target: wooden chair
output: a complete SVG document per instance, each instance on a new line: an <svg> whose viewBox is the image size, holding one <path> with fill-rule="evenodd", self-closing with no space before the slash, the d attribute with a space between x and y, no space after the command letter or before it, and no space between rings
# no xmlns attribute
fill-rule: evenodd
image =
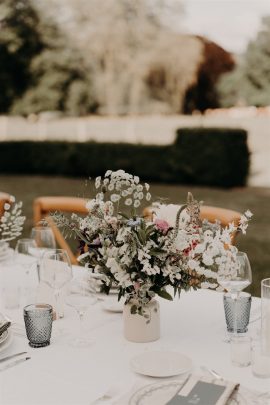
<svg viewBox="0 0 270 405"><path fill-rule="evenodd" d="M10 195L6 193L2 192L0 192L0 218L3 215L4 211L4 207L5 203L11 202L10 201Z"/></svg>
<svg viewBox="0 0 270 405"><path fill-rule="evenodd" d="M53 220L49 215L50 213L54 213L55 211L72 213L85 214L85 215L89 212L86 208L86 200L82 198L73 197L55 196L43 196L35 199L33 205L33 213L34 225L36 226L42 219L46 219L54 234L56 242L60 248L65 249L68 253L72 264L78 264L76 257L63 235L56 225Z"/></svg>
<svg viewBox="0 0 270 405"><path fill-rule="evenodd" d="M233 223L238 226L241 217L241 213L233 210L222 208L211 206L201 206L200 216L202 220L206 219L213 224L216 220L220 221L222 227L225 227L229 225L229 223ZM152 215L153 209L152 207L146 207L143 212L144 216L147 218L152 219ZM234 232L231 239L233 244L235 244L235 239L238 232Z"/></svg>

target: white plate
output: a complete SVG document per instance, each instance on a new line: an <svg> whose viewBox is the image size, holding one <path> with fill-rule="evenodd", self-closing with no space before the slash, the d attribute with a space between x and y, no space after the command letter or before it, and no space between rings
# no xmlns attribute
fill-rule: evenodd
<svg viewBox="0 0 270 405"><path fill-rule="evenodd" d="M132 359L130 363L132 370L137 373L140 374L153 377L170 377L174 376L190 371L192 367L192 362L190 358L182 354L177 352L163 351L153 351L149 352L144 352L137 356Z"/></svg>
<svg viewBox="0 0 270 405"><path fill-rule="evenodd" d="M181 388L186 379L186 375L180 379L182 380L174 381L164 381L145 386L136 391L132 396L129 401L128 405L163 405L167 403ZM245 388L240 385L240 389L235 391L228 401L227 405L242 405L253 404L264 405L268 404L269 396L268 398L264 397L258 399L258 393L252 392Z"/></svg>
<svg viewBox="0 0 270 405"><path fill-rule="evenodd" d="M8 332L6 340L1 344L0 345L0 353L4 351L9 347L12 342L13 337L11 332L10 330L6 331Z"/></svg>

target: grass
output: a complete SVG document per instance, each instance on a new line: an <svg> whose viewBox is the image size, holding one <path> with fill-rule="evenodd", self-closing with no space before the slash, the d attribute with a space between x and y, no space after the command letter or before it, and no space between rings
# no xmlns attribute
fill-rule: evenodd
<svg viewBox="0 0 270 405"><path fill-rule="evenodd" d="M240 250L247 252L251 263L253 274L253 283L247 290L256 296L260 296L260 281L264 278L270 277L270 214L269 210L270 192L270 188L242 188L229 190L225 190L209 188L169 185L153 184L151 188L153 199L160 197L164 198L173 203L182 203L186 198L187 192L191 191L197 200L203 200L206 205L212 205L236 210L242 212L249 208L253 212L254 216L250 224L247 235L240 235L237 241L237 245ZM0 176L0 190L15 195L17 200L22 200L24 204L23 209L27 219L24 230L23 236L28 236L32 225L32 204L35 197L48 195L52 196L63 195L85 197L89 198L94 195L94 191L92 182L81 179L33 176Z"/></svg>

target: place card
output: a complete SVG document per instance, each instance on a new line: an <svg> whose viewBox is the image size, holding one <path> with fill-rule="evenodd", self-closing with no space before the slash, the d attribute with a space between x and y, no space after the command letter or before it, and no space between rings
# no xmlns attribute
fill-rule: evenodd
<svg viewBox="0 0 270 405"><path fill-rule="evenodd" d="M204 377L199 378L195 376L191 376L189 379L180 390L166 405L225 405L227 401L234 391L239 385L228 381L220 380L214 380L210 378Z"/></svg>

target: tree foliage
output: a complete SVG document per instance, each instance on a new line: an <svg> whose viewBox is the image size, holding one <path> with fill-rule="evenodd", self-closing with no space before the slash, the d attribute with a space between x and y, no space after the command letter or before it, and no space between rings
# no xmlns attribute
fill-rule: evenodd
<svg viewBox="0 0 270 405"><path fill-rule="evenodd" d="M202 111L206 110L208 108L217 108L219 105L219 100L218 93L216 89L216 84L221 75L232 70L235 66L235 62L231 54L215 43L203 37L199 37L203 45L203 57L201 63L199 64L196 83L189 88L185 96L184 109L185 113L190 113L196 109Z"/></svg>
<svg viewBox="0 0 270 405"><path fill-rule="evenodd" d="M256 38L249 43L246 51L237 67L232 73L224 75L219 83L218 88L222 105L226 106L226 107L234 105L249 105L262 106L270 104L270 16L262 18L262 27Z"/></svg>
<svg viewBox="0 0 270 405"><path fill-rule="evenodd" d="M32 5L30 0L1 0L0 5L0 86L1 90L0 95L0 112L7 112L12 104L13 100L17 97L21 96L31 82L30 64L34 56L43 50L43 43L40 34L37 29L40 22L38 14Z"/></svg>

